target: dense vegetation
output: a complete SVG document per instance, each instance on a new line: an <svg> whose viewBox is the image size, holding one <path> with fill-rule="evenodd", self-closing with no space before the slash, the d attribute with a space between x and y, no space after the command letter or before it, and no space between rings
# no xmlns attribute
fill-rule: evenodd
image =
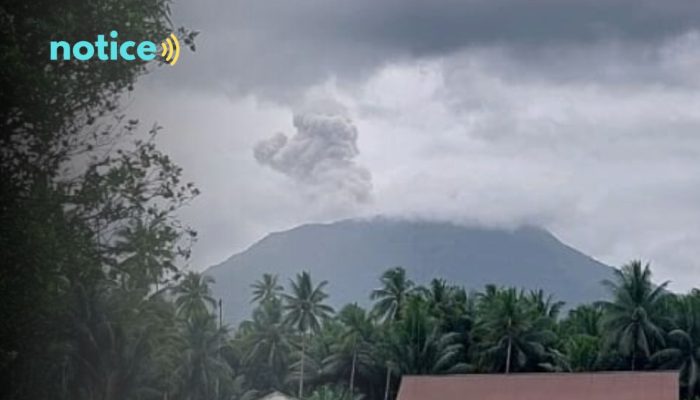
<svg viewBox="0 0 700 400"><path fill-rule="evenodd" d="M491 286L475 294L437 278L426 287L415 285L400 267L385 272L372 295L372 309L350 304L337 311L328 306L325 285L303 272L285 289L275 276L264 276L251 287L251 299L257 306L249 320L230 328L221 321L221 306L209 291L210 279L184 269L194 232L179 222L176 211L198 194L194 185L182 181L180 169L154 144L158 126L144 132L137 121L128 119L120 109L120 95L151 67L141 63L49 63L47 41L58 38L72 40L94 36L108 27L128 37L160 38L173 29L168 0L23 1L9 0L0 5L0 77L1 81L0 192L0 319L0 397L10 399L133 400L162 399L176 400L251 399L277 389L306 399L393 398L402 374L499 373L673 368L682 370L683 396L698 395L700 344L700 291L675 296L652 282L649 269L637 262L623 267L609 285L610 301L576 307L565 316L560 315L563 305L543 293ZM179 28L181 39L190 44L194 34Z"/></svg>
<svg viewBox="0 0 700 400"><path fill-rule="evenodd" d="M225 380L237 398L251 398L276 390L309 399L394 398L402 374L553 372L676 369L682 372L682 393L685 399L698 394L700 344L700 290L677 296L652 282L649 266L634 261L617 271L615 279L604 283L610 290L609 300L574 307L562 316L564 304L541 292L486 286L482 292L468 293L462 288L434 278L427 286L415 285L400 267L386 271L372 294L373 305L368 311L355 304L348 304L336 312L328 307L324 281L317 284L303 271L284 289L275 276L265 275L251 287L251 301L257 304L251 318L230 332L220 331L222 347L212 348L211 357L221 356L227 369ZM210 335L214 338L216 302L211 298L204 278L191 272L186 280L199 282L199 298L196 312L183 314L185 320L209 320Z"/></svg>

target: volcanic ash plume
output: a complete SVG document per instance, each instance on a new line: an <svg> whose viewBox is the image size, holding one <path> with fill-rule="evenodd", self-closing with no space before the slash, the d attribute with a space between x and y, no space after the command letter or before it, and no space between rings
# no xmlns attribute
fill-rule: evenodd
<svg viewBox="0 0 700 400"><path fill-rule="evenodd" d="M323 193L346 196L357 202L366 202L370 197L372 186L371 173L365 168L357 164L354 160L359 154L357 146L358 132L351 120L342 110L332 109L332 111L305 111L294 114L293 123L298 132L290 138L281 132L268 139L260 142L254 147L254 154L257 161L263 165L266 165L302 184L317 188Z"/></svg>

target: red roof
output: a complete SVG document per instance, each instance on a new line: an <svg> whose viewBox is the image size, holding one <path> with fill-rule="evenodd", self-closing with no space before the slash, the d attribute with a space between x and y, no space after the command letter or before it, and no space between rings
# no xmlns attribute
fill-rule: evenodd
<svg viewBox="0 0 700 400"><path fill-rule="evenodd" d="M677 372L621 372L619 373L548 373L497 375L478 374L439 376L403 376L397 400L616 400L677 400L679 396L679 376Z"/></svg>

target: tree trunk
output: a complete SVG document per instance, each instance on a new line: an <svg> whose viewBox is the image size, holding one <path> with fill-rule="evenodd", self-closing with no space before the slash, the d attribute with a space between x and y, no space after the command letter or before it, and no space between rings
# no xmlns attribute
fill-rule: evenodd
<svg viewBox="0 0 700 400"><path fill-rule="evenodd" d="M352 399L354 394L354 386L355 374L356 366L357 354L357 350L358 349L354 348L353 353L352 365L351 370L349 389L350 394L350 398Z"/></svg>
<svg viewBox="0 0 700 400"><path fill-rule="evenodd" d="M302 346L301 361L300 376L298 392L298 400L302 400L303 393L304 377L305 358L306 338L306 334L305 331L302 335Z"/></svg>
<svg viewBox="0 0 700 400"><path fill-rule="evenodd" d="M508 374L510 373L511 362L512 356L512 340L510 337L508 340L507 354L506 365L505 373Z"/></svg>
<svg viewBox="0 0 700 400"><path fill-rule="evenodd" d="M384 400L388 400L389 398L390 377L390 368L387 364L387 371L385 389Z"/></svg>
<svg viewBox="0 0 700 400"><path fill-rule="evenodd" d="M639 331L635 330L633 336L634 341L632 350L631 355L632 360L631 361L631 370L635 372L636 366L636 358L637 350L636 346L639 341L638 342L639 335L638 337L638 332Z"/></svg>

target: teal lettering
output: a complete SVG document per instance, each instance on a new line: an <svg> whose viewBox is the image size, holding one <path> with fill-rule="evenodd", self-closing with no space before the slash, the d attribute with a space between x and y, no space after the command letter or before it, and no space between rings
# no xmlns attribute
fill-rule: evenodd
<svg viewBox="0 0 700 400"><path fill-rule="evenodd" d="M54 61L58 60L58 50L59 48L63 50L63 55L62 60L70 60L71 52L70 43L63 41L51 41L50 44L50 59Z"/></svg>
<svg viewBox="0 0 700 400"><path fill-rule="evenodd" d="M153 60L156 56L157 46L154 42L148 41L144 41L139 44L137 48L137 53L138 57L142 60L147 61Z"/></svg>
<svg viewBox="0 0 700 400"><path fill-rule="evenodd" d="M106 48L108 43L105 41L104 37L105 36L101 34L97 36L97 40L95 43L95 45L97 49L97 56L100 60L104 61L109 60L109 56L106 53Z"/></svg>
<svg viewBox="0 0 700 400"><path fill-rule="evenodd" d="M135 60L135 56L132 54L128 53L128 49L131 48L135 47L135 42L133 41L126 41L120 46L119 51L120 56L125 60L130 61L131 61Z"/></svg>
<svg viewBox="0 0 700 400"><path fill-rule="evenodd" d="M94 54L94 49L93 45L89 42L85 41L81 41L76 43L73 47L73 56L78 60L85 61L90 59ZM82 49L86 50L83 52L80 50Z"/></svg>

